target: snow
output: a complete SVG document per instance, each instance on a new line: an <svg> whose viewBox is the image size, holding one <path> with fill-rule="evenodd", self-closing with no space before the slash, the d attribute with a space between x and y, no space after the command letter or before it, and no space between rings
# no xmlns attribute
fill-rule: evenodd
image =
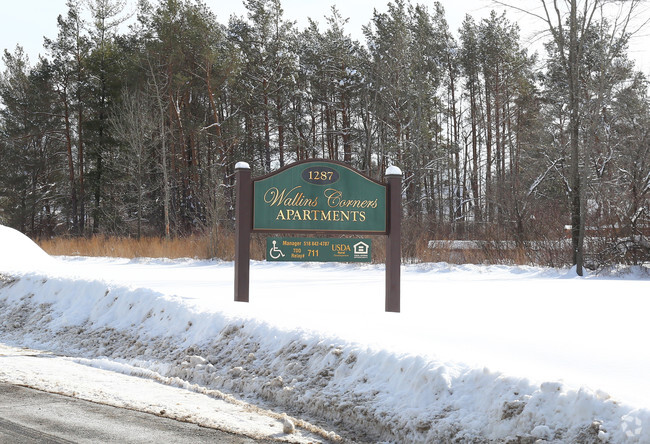
<svg viewBox="0 0 650 444"><path fill-rule="evenodd" d="M214 428L255 438L273 437L278 440L296 443L308 443L318 441L320 436L304 430L294 431L287 437L283 430L283 417L237 400L220 392L195 386L176 378L166 378L156 373L105 359L88 359L63 357L35 350L0 345L0 356L3 364L0 370L0 380L7 382L117 407L130 409Z"/></svg>
<svg viewBox="0 0 650 444"><path fill-rule="evenodd" d="M400 168L396 166L392 165L390 165L387 169L385 175L388 176L394 175L401 176L402 174L402 172Z"/></svg>
<svg viewBox="0 0 650 444"><path fill-rule="evenodd" d="M18 231L0 224L0 272L6 270L17 270L26 269L34 271L43 270L55 265L55 261L49 256L39 247L28 239Z"/></svg>
<svg viewBox="0 0 650 444"><path fill-rule="evenodd" d="M155 410L175 411L146 384L152 383L232 403L263 406L263 418L273 418L273 429L255 428L251 435L286 439L337 440L336 435L370 442L517 442L518 438L554 442L650 442L650 348L645 344L650 330L647 320L648 267L629 268L578 278L572 270L532 267L425 264L402 266L402 313L384 313L384 266L378 265L251 262L250 304L233 302L233 263L216 261L49 257L18 232L0 226L0 343L54 352L58 358L46 360L139 378L142 390L115 390L106 396L94 386L67 388L65 392L91 392L99 399L146 407L148 392ZM72 387L80 380L69 370L45 370L55 380L42 384L43 377L27 371L34 366L19 362L10 370L0 369L1 381L15 376L51 387ZM198 423L222 425L230 421L200 413L189 415ZM166 402L187 409L203 401ZM129 399L125 392L144 393L141 399Z"/></svg>

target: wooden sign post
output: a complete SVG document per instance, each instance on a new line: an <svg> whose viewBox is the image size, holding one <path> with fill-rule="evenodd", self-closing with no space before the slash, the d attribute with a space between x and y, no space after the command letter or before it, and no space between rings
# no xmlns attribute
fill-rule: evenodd
<svg viewBox="0 0 650 444"><path fill-rule="evenodd" d="M235 234L235 301L245 302L249 301L250 240L252 216L252 187L250 166L244 162L238 162L235 167L236 193L236 208L235 215L236 219Z"/></svg>
<svg viewBox="0 0 650 444"><path fill-rule="evenodd" d="M401 196L402 174L401 170L394 166L392 166L387 169L386 173L388 193L388 207L387 212L388 224L386 246L386 292L385 311L390 312L400 312L400 291L401 287L400 276L401 254Z"/></svg>
<svg viewBox="0 0 650 444"><path fill-rule="evenodd" d="M308 160L294 163L272 173L252 180L249 165L244 162L238 162L235 167L236 192L235 267L235 301L249 302L250 233L254 232L283 233L370 234L386 236L386 312L400 312L401 218L401 190L402 174L399 168L392 166L386 171L387 183L378 182L341 162L322 160ZM369 260L370 240L342 240L335 242L328 239L300 238L294 241L294 248L289 256L278 246L286 243L277 238L268 240L270 260L286 260L355 261ZM330 247L334 252L323 248Z"/></svg>

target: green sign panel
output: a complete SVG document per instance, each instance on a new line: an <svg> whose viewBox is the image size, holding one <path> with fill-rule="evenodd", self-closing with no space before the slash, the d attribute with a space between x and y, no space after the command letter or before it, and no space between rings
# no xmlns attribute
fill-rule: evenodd
<svg viewBox="0 0 650 444"><path fill-rule="evenodd" d="M386 233L386 186L370 179L353 169L343 164L327 161L309 161L298 163L253 181L253 230L264 231L356 232L377 233Z"/></svg>
<svg viewBox="0 0 650 444"><path fill-rule="evenodd" d="M266 253L266 257L267 261L301 261L324 262L370 262L371 258L371 239L335 239L313 238L275 238L267 238Z"/></svg>

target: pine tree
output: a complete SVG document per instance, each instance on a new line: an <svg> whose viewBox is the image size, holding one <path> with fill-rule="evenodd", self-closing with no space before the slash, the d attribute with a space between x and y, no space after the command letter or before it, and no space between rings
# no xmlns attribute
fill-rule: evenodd
<svg viewBox="0 0 650 444"><path fill-rule="evenodd" d="M60 151L57 123L56 99L51 92L50 78L46 63L42 61L34 68L30 67L28 59L21 47L17 47L14 53L5 52L3 59L6 70L0 77L0 156L0 223L6 224L33 236L51 236L56 228L58 213L65 202L57 185L61 182Z"/></svg>

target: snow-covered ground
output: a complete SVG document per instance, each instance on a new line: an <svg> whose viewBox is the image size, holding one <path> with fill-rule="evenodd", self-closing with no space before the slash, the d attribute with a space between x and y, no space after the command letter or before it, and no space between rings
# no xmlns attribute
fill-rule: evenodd
<svg viewBox="0 0 650 444"><path fill-rule="evenodd" d="M402 267L402 313L384 313L384 267L365 265L253 262L251 268L251 303L233 303L233 263L187 260L131 260L108 258L49 257L21 234L0 225L0 342L54 352L69 364L97 367L185 389L251 410L246 401L311 421L291 436L269 430L260 434L283 439L338 440L332 430L342 437L371 442L533 442L539 439L552 442L650 442L650 325L648 321L650 275L647 266L578 279L573 271L533 267L481 266L438 264L411 265ZM156 410L173 411L162 400L152 391ZM47 383L64 386L69 372L61 370L58 381ZM197 413L190 420L207 423L217 421ZM0 369L0 380L20 372ZM277 413L261 413L282 421Z"/></svg>

